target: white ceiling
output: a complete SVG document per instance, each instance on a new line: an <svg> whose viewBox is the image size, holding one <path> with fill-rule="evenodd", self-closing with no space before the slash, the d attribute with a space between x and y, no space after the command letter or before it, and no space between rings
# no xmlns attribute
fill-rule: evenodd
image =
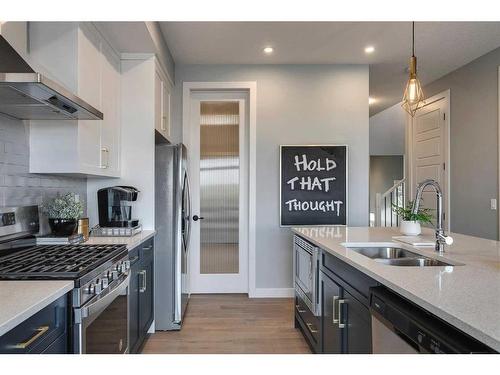
<svg viewBox="0 0 500 375"><path fill-rule="evenodd" d="M410 55L411 29L411 22L161 22L160 26L176 64L370 64L370 96L376 99L376 103L371 105L370 111L371 115L399 101L401 97L406 76L405 70ZM416 54L418 58L419 75L425 85L484 54L500 46L500 22L418 22L415 27L416 31ZM263 54L262 49L266 46L274 46L275 52L269 56ZM365 54L364 47L368 45L373 45L376 51L370 55Z"/></svg>

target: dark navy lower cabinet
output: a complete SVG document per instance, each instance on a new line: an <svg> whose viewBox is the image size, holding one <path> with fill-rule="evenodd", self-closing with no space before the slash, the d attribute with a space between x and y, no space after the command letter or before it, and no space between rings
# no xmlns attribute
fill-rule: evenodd
<svg viewBox="0 0 500 375"><path fill-rule="evenodd" d="M371 321L371 314L368 308L365 306L349 293L344 290L344 294L342 300L344 301L341 306L345 319L344 328L345 332L345 344L346 352L350 354L372 354Z"/></svg>
<svg viewBox="0 0 500 375"><path fill-rule="evenodd" d="M321 296L322 313L321 319L322 325L321 329L322 333L322 353L335 354L347 353L350 354L368 354L372 353L371 326L371 314L368 307L359 301L354 295L353 291L339 279L335 277L330 277L320 270Z"/></svg>
<svg viewBox="0 0 500 375"><path fill-rule="evenodd" d="M154 319L154 242L151 238L129 252L129 258L131 262L131 275L129 305L129 323L130 353L138 353L140 350L144 341L147 336L147 332Z"/></svg>
<svg viewBox="0 0 500 375"><path fill-rule="evenodd" d="M146 259L141 263L141 269L139 275L139 331L146 334L153 321L153 314L154 310L153 299L154 296L153 283L154 262L152 258Z"/></svg>
<svg viewBox="0 0 500 375"><path fill-rule="evenodd" d="M321 313L322 353L368 354L372 353L371 322L371 314L369 308L369 288L378 285L376 281L346 263L322 250L322 260L320 268L321 298L322 314Z"/></svg>
<svg viewBox="0 0 500 375"><path fill-rule="evenodd" d="M321 311L322 348L321 352L328 354L342 354L342 337L339 316L339 312L337 307L339 299L343 297L341 293L342 292L342 288L322 272L320 272L320 282L322 306Z"/></svg>
<svg viewBox="0 0 500 375"><path fill-rule="evenodd" d="M295 299L295 328L299 328L302 332L312 352L316 353L320 352L321 346L321 338L320 325L321 323L319 317L314 315L306 304L298 294L296 294Z"/></svg>
<svg viewBox="0 0 500 375"><path fill-rule="evenodd" d="M138 296L139 290L139 274L140 270L139 251L139 246L129 252L129 257L131 266L130 270L129 299L129 351L133 354L137 349L139 338L139 300Z"/></svg>
<svg viewBox="0 0 500 375"><path fill-rule="evenodd" d="M369 289L380 284L362 272L321 248L319 267L317 278L318 284L320 312L315 316L297 294L295 298L295 327L301 329L302 333L313 352L329 354L372 354L371 319L371 314L369 308Z"/></svg>
<svg viewBox="0 0 500 375"><path fill-rule="evenodd" d="M0 353L5 354L65 354L69 352L68 341L69 330L68 326L69 322L68 316L69 314L68 295L64 295L29 318L2 336L0 338Z"/></svg>

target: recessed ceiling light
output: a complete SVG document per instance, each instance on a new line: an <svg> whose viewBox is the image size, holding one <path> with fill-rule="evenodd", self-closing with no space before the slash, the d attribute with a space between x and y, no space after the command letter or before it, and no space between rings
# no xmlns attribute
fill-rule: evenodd
<svg viewBox="0 0 500 375"><path fill-rule="evenodd" d="M376 103L377 100L375 98L371 97L369 97L368 100L368 104L370 105Z"/></svg>
<svg viewBox="0 0 500 375"><path fill-rule="evenodd" d="M270 55L268 54L272 54L274 50L274 48L269 46L267 48L266 46L263 50L264 53Z"/></svg>
<svg viewBox="0 0 500 375"><path fill-rule="evenodd" d="M375 50L374 46L367 46L368 47L365 47L364 51L366 52L364 53L370 54L374 52Z"/></svg>

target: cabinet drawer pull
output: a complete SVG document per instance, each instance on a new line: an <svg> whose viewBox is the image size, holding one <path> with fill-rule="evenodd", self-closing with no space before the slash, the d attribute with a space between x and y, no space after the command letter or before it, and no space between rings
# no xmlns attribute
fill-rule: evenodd
<svg viewBox="0 0 500 375"><path fill-rule="evenodd" d="M297 304L296 306L296 310L300 313L304 313L307 311L305 310L300 309L300 305Z"/></svg>
<svg viewBox="0 0 500 375"><path fill-rule="evenodd" d="M343 305L347 302L345 301L347 300L341 299L338 301L339 317L338 322L339 320L338 327L341 329L345 328L345 323L343 323L342 310Z"/></svg>
<svg viewBox="0 0 500 375"><path fill-rule="evenodd" d="M148 245L150 246L144 247L141 249L144 251L151 250L153 247L153 245Z"/></svg>
<svg viewBox="0 0 500 375"><path fill-rule="evenodd" d="M39 338L45 334L49 329L49 326L41 326L36 329L37 333L25 342L19 343L15 347L21 349L25 349L28 347Z"/></svg>
<svg viewBox="0 0 500 375"><path fill-rule="evenodd" d="M142 283L141 287L139 288L139 292L142 293L146 292L147 288L147 271L145 270L143 270L138 273L142 276L141 284Z"/></svg>
<svg viewBox="0 0 500 375"><path fill-rule="evenodd" d="M311 333L317 333L318 331L317 329L313 328L313 324L311 323L306 323L306 325L308 329Z"/></svg>
<svg viewBox="0 0 500 375"><path fill-rule="evenodd" d="M105 147L101 148L101 164L100 168L105 169L109 168L109 149ZM103 153L105 153L106 157L106 163L105 163L102 161L104 158L102 154Z"/></svg>
<svg viewBox="0 0 500 375"><path fill-rule="evenodd" d="M134 256L133 258L129 260L129 261L131 265L136 262L139 258L139 256Z"/></svg>
<svg viewBox="0 0 500 375"><path fill-rule="evenodd" d="M336 302L339 298L339 296L333 296L332 301L332 323L335 324L339 323L339 319L337 318L336 317L336 312L335 314L336 309L335 306Z"/></svg>

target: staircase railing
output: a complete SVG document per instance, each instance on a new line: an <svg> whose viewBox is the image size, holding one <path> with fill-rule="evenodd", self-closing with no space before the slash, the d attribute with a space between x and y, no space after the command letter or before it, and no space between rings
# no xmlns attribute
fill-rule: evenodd
<svg viewBox="0 0 500 375"><path fill-rule="evenodd" d="M375 211L375 226L389 227L398 226L401 219L397 214L393 212L392 207L393 204L401 207L405 206L405 177L402 180L396 181L392 187L385 192L376 194Z"/></svg>

